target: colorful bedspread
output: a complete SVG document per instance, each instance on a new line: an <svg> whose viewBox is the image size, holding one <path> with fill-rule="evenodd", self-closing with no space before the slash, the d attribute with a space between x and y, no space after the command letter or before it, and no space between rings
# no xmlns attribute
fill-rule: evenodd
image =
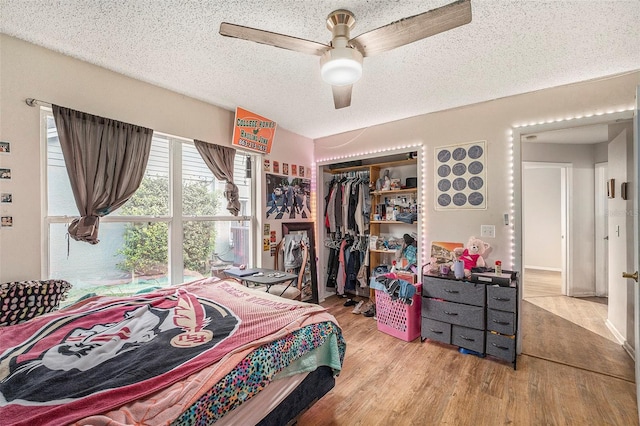
<svg viewBox="0 0 640 426"><path fill-rule="evenodd" d="M306 339L305 333L326 333L335 319L320 306L291 301L248 289L234 282L207 279L151 293L124 298L99 297L18 325L0 328L0 417L4 423L19 425L123 423L169 423L186 411L189 418L201 417L196 403L203 398L209 401L204 410L225 410L238 405L217 397L212 389L222 380L243 380L243 363L260 362L262 351L281 351L283 344L293 349L246 390L247 396L260 390L272 374L306 351L320 344L322 339Z"/></svg>

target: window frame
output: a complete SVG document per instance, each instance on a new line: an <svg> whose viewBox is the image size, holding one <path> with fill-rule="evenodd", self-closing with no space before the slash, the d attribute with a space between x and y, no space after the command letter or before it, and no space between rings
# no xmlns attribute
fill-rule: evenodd
<svg viewBox="0 0 640 426"><path fill-rule="evenodd" d="M131 216L109 215L100 218L101 223L134 223L138 222L159 223L163 222L168 224L168 270L167 275L170 285L176 285L184 282L183 272L184 268L183 247L184 223L190 221L231 222L248 222L250 230L249 235L249 256L250 264L255 264L257 257L255 229L257 225L257 218L255 213L258 209L256 204L257 182L253 175L249 178L251 182L249 196L253 214L237 216L229 215L210 216L188 215L183 215L182 196L183 177L182 172L182 144L194 145L193 139L172 135L166 133L154 131L154 135L158 135L168 140L169 164L169 199L168 214L155 216ZM80 216L61 215L49 216L48 196L49 192L48 159L48 141L47 122L48 118L53 116L52 109L48 107L40 107L40 119L41 159L40 163L41 177L41 210L42 214L41 231L41 276L48 278L51 270L50 241L50 228L52 224L63 223L70 224L72 220ZM252 165L251 169L255 170L258 154L237 150L235 156L249 157ZM240 177L234 177L236 181Z"/></svg>

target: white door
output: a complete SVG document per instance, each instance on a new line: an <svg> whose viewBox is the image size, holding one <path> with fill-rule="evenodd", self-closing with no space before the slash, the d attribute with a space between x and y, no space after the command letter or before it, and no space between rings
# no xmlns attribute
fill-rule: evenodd
<svg viewBox="0 0 640 426"><path fill-rule="evenodd" d="M634 273L630 274L628 270L626 276L631 275L635 275L634 295L634 316L635 322L634 326L635 358L635 374L637 390L637 397L639 412L639 421L640 419L640 315L640 291L638 287L638 271L640 268L640 223L639 219L640 207L639 203L640 193L640 145L639 141L640 125L640 86L638 86L636 92L636 109L634 119L633 155L634 161L633 178L631 181L631 188L633 200L634 249Z"/></svg>

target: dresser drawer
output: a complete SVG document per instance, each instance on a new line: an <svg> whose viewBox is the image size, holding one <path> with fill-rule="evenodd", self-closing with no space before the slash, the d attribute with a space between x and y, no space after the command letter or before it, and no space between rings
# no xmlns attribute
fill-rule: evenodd
<svg viewBox="0 0 640 426"><path fill-rule="evenodd" d="M451 324L438 321L423 317L422 316L421 331L421 337L424 339L428 338L429 339L435 340L446 343L451 343Z"/></svg>
<svg viewBox="0 0 640 426"><path fill-rule="evenodd" d="M451 344L478 352L484 353L485 334L485 330L478 330L454 325L452 328Z"/></svg>
<svg viewBox="0 0 640 426"><path fill-rule="evenodd" d="M483 284L478 284L467 282L436 278L425 276L423 278L423 296L447 300L448 301L468 304L478 306L485 306L485 292L486 286Z"/></svg>
<svg viewBox="0 0 640 426"><path fill-rule="evenodd" d="M487 309L487 329L495 331L502 334L513 335L515 334L516 327L515 322L515 313L496 310L492 309Z"/></svg>
<svg viewBox="0 0 640 426"><path fill-rule="evenodd" d="M488 332L486 334L486 354L490 355L512 362L515 360L515 337L505 336Z"/></svg>
<svg viewBox="0 0 640 426"><path fill-rule="evenodd" d="M489 286L487 288L487 307L504 311L516 312L517 298L516 288L507 287Z"/></svg>
<svg viewBox="0 0 640 426"><path fill-rule="evenodd" d="M441 301L427 298L423 298L422 311L422 316L444 322L479 329L485 329L484 307L480 307L460 304L445 301Z"/></svg>

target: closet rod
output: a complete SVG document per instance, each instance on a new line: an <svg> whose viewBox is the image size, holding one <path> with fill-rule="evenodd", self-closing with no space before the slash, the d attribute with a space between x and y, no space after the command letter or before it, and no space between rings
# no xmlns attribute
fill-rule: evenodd
<svg viewBox="0 0 640 426"><path fill-rule="evenodd" d="M42 106L48 107L52 107L52 104L48 102L40 100L33 98L28 98L24 100L26 104L31 107L35 107L39 105Z"/></svg>

